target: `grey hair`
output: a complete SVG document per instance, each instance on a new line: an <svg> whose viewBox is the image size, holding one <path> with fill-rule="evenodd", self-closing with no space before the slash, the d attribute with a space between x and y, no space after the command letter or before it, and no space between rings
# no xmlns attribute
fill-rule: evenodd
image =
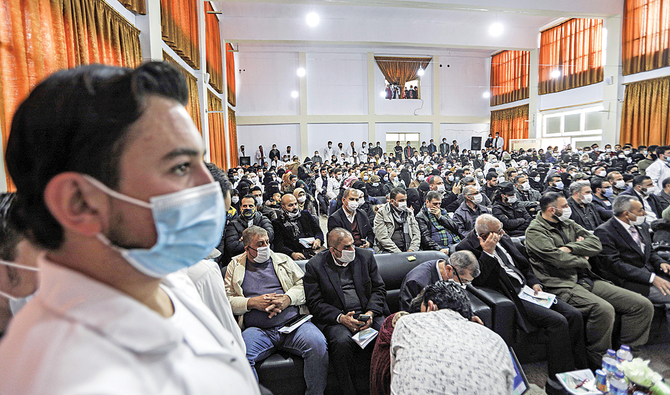
<svg viewBox="0 0 670 395"><path fill-rule="evenodd" d="M267 236L267 232L264 228L254 225L253 225L248 228L244 230L242 234L243 244L246 247L250 245L252 241L255 237Z"/></svg>
<svg viewBox="0 0 670 395"><path fill-rule="evenodd" d="M570 186L569 191L572 196L576 192L580 192L580 194L583 187L588 186L590 187L590 183L587 181L578 181L576 182L572 182Z"/></svg>
<svg viewBox="0 0 670 395"><path fill-rule="evenodd" d="M486 234L486 233L490 232L490 228L491 228L490 224L495 224L502 227L502 222L491 214L482 214L476 219L474 228L478 235Z"/></svg>
<svg viewBox="0 0 670 395"><path fill-rule="evenodd" d="M630 211L632 207L632 202L638 199L634 196L626 195L621 195L616 198L612 204L612 208L613 214L617 217L621 215L626 211Z"/></svg>
<svg viewBox="0 0 670 395"><path fill-rule="evenodd" d="M352 237L351 233L347 230L343 228L335 228L328 232L327 237L327 242L329 247L339 247L343 239L347 237Z"/></svg>
<svg viewBox="0 0 670 395"><path fill-rule="evenodd" d="M344 191L343 195L343 199L348 199L351 194L352 193L356 193L360 198L360 196L362 193L363 192L359 190L354 188L348 188Z"/></svg>
<svg viewBox="0 0 670 395"><path fill-rule="evenodd" d="M477 259L471 251L464 250L462 251L455 252L449 256L449 262L453 265L459 275L465 274L465 271L469 271L474 279L480 275L480 269L479 264Z"/></svg>
<svg viewBox="0 0 670 395"><path fill-rule="evenodd" d="M463 195L465 196L469 196L479 192L476 185L468 185L470 186L465 186L463 189Z"/></svg>

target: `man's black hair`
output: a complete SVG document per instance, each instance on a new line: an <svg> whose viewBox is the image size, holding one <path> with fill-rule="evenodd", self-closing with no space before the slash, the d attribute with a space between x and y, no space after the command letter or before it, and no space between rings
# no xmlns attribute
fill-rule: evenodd
<svg viewBox="0 0 670 395"><path fill-rule="evenodd" d="M562 197L566 197L562 194L557 192L547 192L541 196L539 203L540 203L540 208L541 212L542 212L546 211L548 207Z"/></svg>
<svg viewBox="0 0 670 395"><path fill-rule="evenodd" d="M162 62L148 62L135 69L98 65L89 65L56 72L36 86L27 98L21 104L14 115L6 151L7 168L17 188L17 206L12 219L16 229L38 245L51 249L57 249L63 242L63 230L46 206L43 196L46 185L55 176L64 172L76 172L90 175L114 190L119 183L119 162L125 147L133 136L128 129L142 116L149 96L157 96L172 99L183 105L187 105L189 95L184 77L174 67Z"/></svg>
<svg viewBox="0 0 670 395"><path fill-rule="evenodd" d="M448 281L439 281L425 287L422 292L422 305L428 306L428 301L432 301L439 309L449 309L457 312L465 318L469 320L472 318L473 314L470 300L464 289L459 285L454 282Z"/></svg>

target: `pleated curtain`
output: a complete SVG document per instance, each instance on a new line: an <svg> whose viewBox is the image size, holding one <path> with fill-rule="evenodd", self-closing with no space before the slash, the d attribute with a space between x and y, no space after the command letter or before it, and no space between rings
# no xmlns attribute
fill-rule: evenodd
<svg viewBox="0 0 670 395"><path fill-rule="evenodd" d="M222 169L227 168L226 162L227 150L225 137L224 118L222 100L213 93L208 91L208 117L209 133L210 161Z"/></svg>
<svg viewBox="0 0 670 395"><path fill-rule="evenodd" d="M646 145L670 145L670 77L658 78L631 83L626 86L620 131L620 143L632 143L633 146Z"/></svg>
<svg viewBox="0 0 670 395"><path fill-rule="evenodd" d="M509 139L527 139L529 132L529 105L520 106L494 111L491 112L490 130L490 134L500 133L500 137L503 138L505 143L503 147L504 150L510 150Z"/></svg>
<svg viewBox="0 0 670 395"><path fill-rule="evenodd" d="M175 60L171 56L165 52L163 52L163 59L179 70L182 74L185 77L189 93L189 102L186 108L198 130L199 130L202 135L202 121L200 111L200 104L198 90L197 80L190 72L185 69Z"/></svg>

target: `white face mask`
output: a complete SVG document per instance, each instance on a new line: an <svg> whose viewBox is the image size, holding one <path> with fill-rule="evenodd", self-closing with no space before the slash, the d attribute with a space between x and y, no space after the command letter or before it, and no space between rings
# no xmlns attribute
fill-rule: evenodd
<svg viewBox="0 0 670 395"><path fill-rule="evenodd" d="M404 211L407 210L407 202L398 202L398 207L397 205L398 210Z"/></svg>
<svg viewBox="0 0 670 395"><path fill-rule="evenodd" d="M342 250L341 253L342 254L340 258L336 258L343 266L347 266L348 264L354 260L356 255L355 250Z"/></svg>
<svg viewBox="0 0 670 395"><path fill-rule="evenodd" d="M602 170L597 173L597 177L598 176L602 178L606 177L607 174L606 171Z"/></svg>
<svg viewBox="0 0 670 395"><path fill-rule="evenodd" d="M481 193L476 194L478 195L474 195L473 202L476 204L481 204L483 200L483 197Z"/></svg>
<svg viewBox="0 0 670 395"><path fill-rule="evenodd" d="M16 314L34 295L34 294L23 297L19 297L0 291L0 296L7 298L9 302L12 315L16 315ZM26 270L38 272L41 270L36 267L28 266L8 261L0 260L0 264L11 267Z"/></svg>
<svg viewBox="0 0 670 395"><path fill-rule="evenodd" d="M513 204L513 203L517 202L517 196L515 195L508 196L510 195L507 196L507 201L509 204Z"/></svg>
<svg viewBox="0 0 670 395"><path fill-rule="evenodd" d="M236 204L238 203L240 199L239 196L233 196L231 199L232 203Z"/></svg>
<svg viewBox="0 0 670 395"><path fill-rule="evenodd" d="M264 247L260 247L256 249L257 256L252 260L256 263L263 263L267 261L270 257L270 249L269 245Z"/></svg>
<svg viewBox="0 0 670 395"><path fill-rule="evenodd" d="M301 196L297 198L297 199L299 203L304 203L306 200L306 196Z"/></svg>
<svg viewBox="0 0 670 395"><path fill-rule="evenodd" d="M630 224L635 226L639 226L646 222L646 216L636 216L636 220L634 221L630 221Z"/></svg>
<svg viewBox="0 0 670 395"><path fill-rule="evenodd" d="M593 195L591 194L585 194L583 197L583 203L591 203L593 200Z"/></svg>
<svg viewBox="0 0 670 395"><path fill-rule="evenodd" d="M536 177L534 178L535 182L540 182L541 178L540 177Z"/></svg>
<svg viewBox="0 0 670 395"><path fill-rule="evenodd" d="M557 218L562 222L563 222L570 218L572 212L570 207L566 207L568 208L563 209L562 214Z"/></svg>
<svg viewBox="0 0 670 395"><path fill-rule="evenodd" d="M617 189L625 189L626 187L625 181L623 180L618 180L620 181L616 181L614 185Z"/></svg>
<svg viewBox="0 0 670 395"><path fill-rule="evenodd" d="M646 188L646 192L645 193L643 188L643 193L645 196L649 196L653 194L655 194L656 190L656 186L653 186Z"/></svg>
<svg viewBox="0 0 670 395"><path fill-rule="evenodd" d="M523 191L527 191L531 189L530 183L527 181L523 183L522 186L521 185ZM538 179L537 181L539 181Z"/></svg>
<svg viewBox="0 0 670 395"><path fill-rule="evenodd" d="M347 204L348 209L351 211L356 211L359 206L359 202L357 201L348 201Z"/></svg>
<svg viewBox="0 0 670 395"><path fill-rule="evenodd" d="M425 175L421 175L417 176L417 178L419 181L423 181L425 177L423 176Z"/></svg>
<svg viewBox="0 0 670 395"><path fill-rule="evenodd" d="M445 191L445 187L444 184L438 184L437 187L437 192L443 193Z"/></svg>

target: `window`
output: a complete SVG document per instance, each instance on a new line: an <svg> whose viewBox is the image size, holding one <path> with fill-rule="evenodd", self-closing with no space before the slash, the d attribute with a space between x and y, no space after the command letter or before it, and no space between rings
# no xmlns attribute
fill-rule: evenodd
<svg viewBox="0 0 670 395"><path fill-rule="evenodd" d="M411 146L416 150L418 150L420 145L419 141L420 139L420 133L416 132L390 132L386 134L386 153L390 155L394 153L394 148L399 140L400 141L400 145L404 148L409 140Z"/></svg>
<svg viewBox="0 0 670 395"><path fill-rule="evenodd" d="M542 147L557 145L561 146L569 144L573 147L590 145L602 141L602 126L603 106L593 106L585 108L569 111L559 112L548 114L542 116Z"/></svg>
<svg viewBox="0 0 670 395"><path fill-rule="evenodd" d="M492 56L491 63L490 94L491 92L490 105L494 106L529 98L529 86L530 54L528 51L504 51Z"/></svg>
<svg viewBox="0 0 670 395"><path fill-rule="evenodd" d="M670 45L670 0L625 0L622 45L623 75L628 75L644 71L652 70L670 65L669 49Z"/></svg>
<svg viewBox="0 0 670 395"><path fill-rule="evenodd" d="M541 33L539 77L539 94L547 94L597 83L603 81L602 54L602 20L592 19L572 19Z"/></svg>

